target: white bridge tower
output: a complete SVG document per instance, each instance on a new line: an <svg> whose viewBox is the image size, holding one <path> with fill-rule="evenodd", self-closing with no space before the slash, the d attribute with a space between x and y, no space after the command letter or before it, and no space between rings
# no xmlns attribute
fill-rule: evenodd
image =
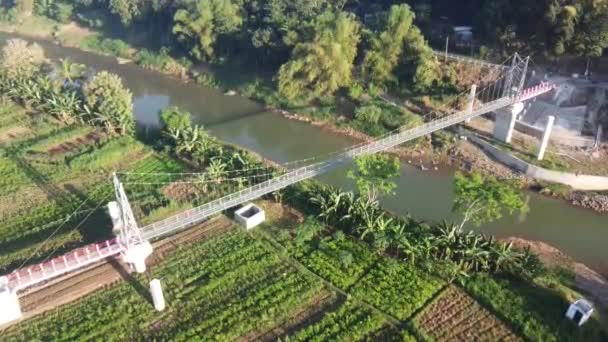
<svg viewBox="0 0 608 342"><path fill-rule="evenodd" d="M113 176L116 198L116 202L109 202L108 207L114 226L114 231L117 236L118 242L123 247L122 258L124 262L132 266L136 272L141 273L146 272L146 267L145 260L153 251L152 245L142 237L141 231L138 226L123 186L115 173Z"/></svg>

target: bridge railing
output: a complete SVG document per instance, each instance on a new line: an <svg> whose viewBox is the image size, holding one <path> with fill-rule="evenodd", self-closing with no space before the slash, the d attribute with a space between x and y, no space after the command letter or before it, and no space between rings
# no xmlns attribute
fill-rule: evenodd
<svg viewBox="0 0 608 342"><path fill-rule="evenodd" d="M49 261L37 264L24 268L19 269L7 275L9 288L14 291L24 289L34 284L37 284L58 276L94 263L105 258L119 254L123 249L116 239L112 239L99 243L95 243L75 250L67 254L54 258Z"/></svg>
<svg viewBox="0 0 608 342"><path fill-rule="evenodd" d="M333 159L309 165L284 174L274 179L263 182L192 209L187 210L183 212L141 228L143 237L147 239L153 239L197 223L212 215L298 182L319 175L351 160L358 155L375 153L401 144L476 116L510 105L515 99L506 97L493 101L471 112L467 111L461 111L435 120L376 141L344 152Z"/></svg>

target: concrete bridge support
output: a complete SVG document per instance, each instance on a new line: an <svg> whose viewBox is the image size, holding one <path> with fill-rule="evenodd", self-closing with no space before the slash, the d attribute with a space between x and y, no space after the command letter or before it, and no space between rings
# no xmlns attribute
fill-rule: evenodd
<svg viewBox="0 0 608 342"><path fill-rule="evenodd" d="M471 88L468 101L467 110L470 114L471 113L473 112L476 98L477 86L478 85L474 84L471 87ZM471 121L471 119L468 119L464 121L467 123Z"/></svg>
<svg viewBox="0 0 608 342"><path fill-rule="evenodd" d="M550 140L550 136L552 131L555 119L555 116L550 116L549 115L548 120L543 136L537 157L538 161L543 160L546 149L548 146Z"/></svg>
<svg viewBox="0 0 608 342"><path fill-rule="evenodd" d="M152 254L153 250L152 245L148 241L144 241L144 242L129 246L122 256L123 261L133 266L133 267L137 273L144 273L146 270L146 264L145 262L148 256Z"/></svg>
<svg viewBox="0 0 608 342"><path fill-rule="evenodd" d="M523 111L524 107L523 103L520 102L495 112L496 116L494 132L494 137L497 139L506 143L510 143L511 141L517 118L517 116Z"/></svg>
<svg viewBox="0 0 608 342"><path fill-rule="evenodd" d="M11 290L8 286L8 279L5 277L0 277L0 327L2 325L21 318L22 314L18 297L16 293Z"/></svg>

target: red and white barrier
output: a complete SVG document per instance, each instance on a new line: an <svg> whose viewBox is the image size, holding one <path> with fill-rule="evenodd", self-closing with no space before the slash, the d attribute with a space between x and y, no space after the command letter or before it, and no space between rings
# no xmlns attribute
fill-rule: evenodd
<svg viewBox="0 0 608 342"><path fill-rule="evenodd" d="M6 276L8 279L8 287L15 292L33 285L67 273L94 263L108 257L121 253L124 249L115 238L98 243L91 244L45 262L16 270Z"/></svg>

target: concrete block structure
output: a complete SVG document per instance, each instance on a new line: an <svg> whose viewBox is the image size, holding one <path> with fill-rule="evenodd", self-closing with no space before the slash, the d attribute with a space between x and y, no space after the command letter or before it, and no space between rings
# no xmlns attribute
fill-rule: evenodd
<svg viewBox="0 0 608 342"><path fill-rule="evenodd" d="M240 209L235 212L234 216L236 221L243 225L247 230L251 229L265 221L265 211L251 202Z"/></svg>
<svg viewBox="0 0 608 342"><path fill-rule="evenodd" d="M514 132L515 126L517 120L517 116L523 111L524 107L523 103L515 103L515 104L500 110L496 111L496 116L494 134L495 138L506 143L510 143Z"/></svg>
<svg viewBox="0 0 608 342"><path fill-rule="evenodd" d="M150 290L153 301L154 306L157 311L163 311L165 308L165 302L164 295L163 293L161 284L159 279L154 279L150 281Z"/></svg>
<svg viewBox="0 0 608 342"><path fill-rule="evenodd" d="M22 317L19 300L17 294L11 290L8 286L8 279L5 277L0 277L0 326L4 324L18 319Z"/></svg>
<svg viewBox="0 0 608 342"><path fill-rule="evenodd" d="M587 300L583 299L579 299L570 305L566 313L566 317L570 319L575 322L578 326L582 326L590 318L594 311L593 306Z"/></svg>

